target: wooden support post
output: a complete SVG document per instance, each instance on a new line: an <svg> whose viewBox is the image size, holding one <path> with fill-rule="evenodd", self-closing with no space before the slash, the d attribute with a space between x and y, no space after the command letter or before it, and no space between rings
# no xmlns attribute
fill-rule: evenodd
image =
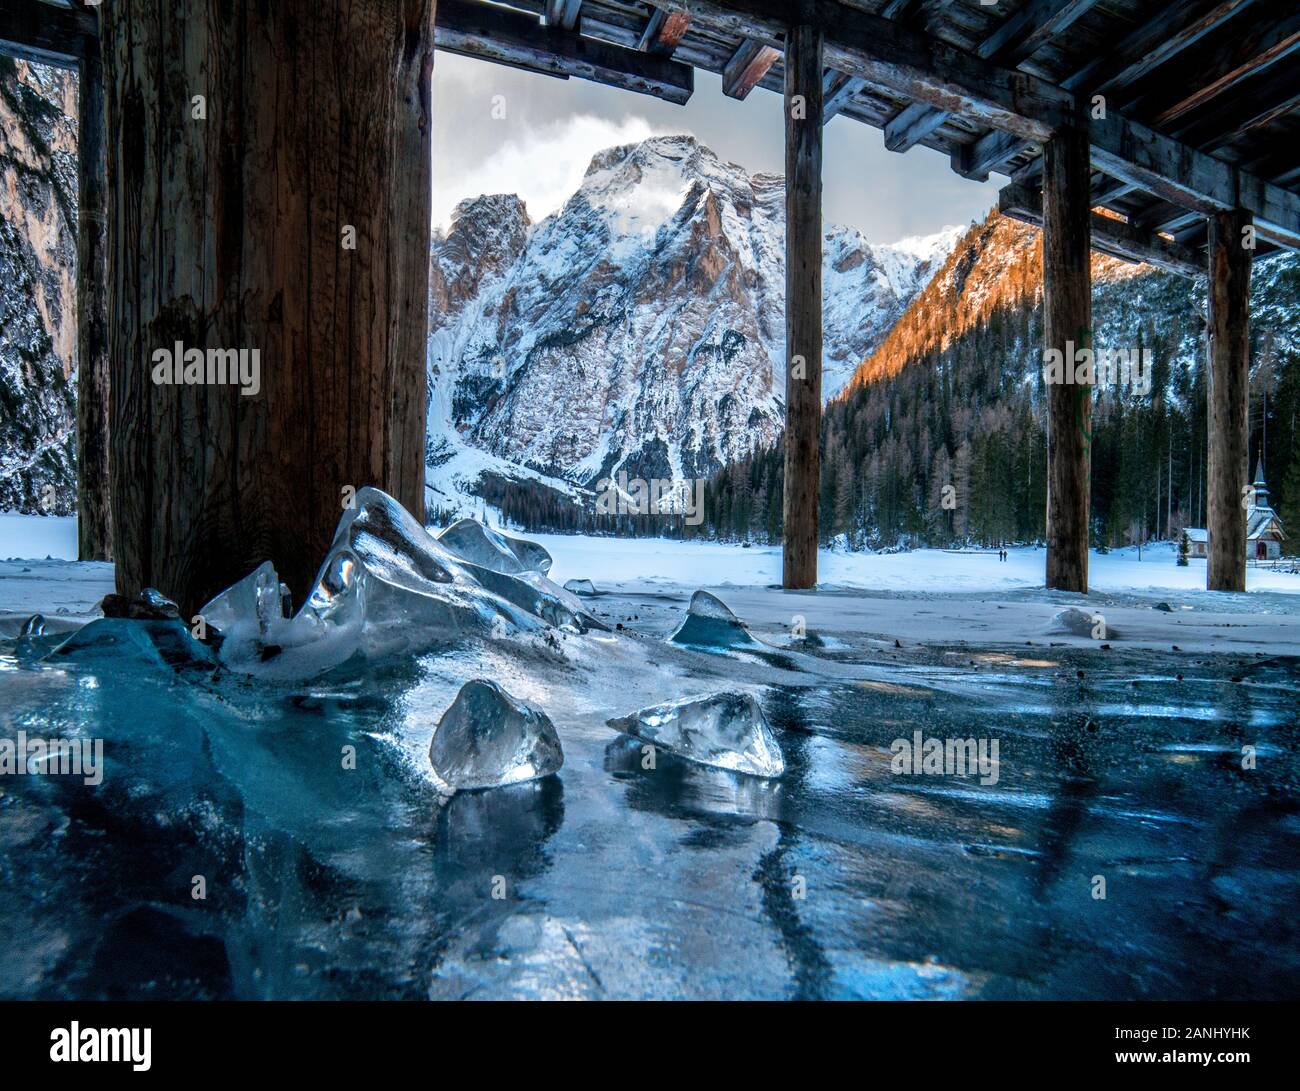
<svg viewBox="0 0 1300 1091"><path fill-rule="evenodd" d="M1063 129L1045 145L1043 163L1044 352L1061 352L1063 379L1074 379L1078 361L1074 353L1091 347L1090 214L1090 173L1087 123L1083 119ZM1092 385L1063 381L1048 383L1048 479L1046 587L1083 593L1088 590Z"/></svg>
<svg viewBox="0 0 1300 1091"><path fill-rule="evenodd" d="M422 513L426 387L425 348L430 230L430 101L434 0L355 4L334 0L229 0L219 5L200 0L118 0L104 26L108 199L108 245L113 527L117 590L129 595L151 585L179 602L187 620L213 595L270 559L299 604L310 589L351 490L378 485L418 515Z"/></svg>
<svg viewBox="0 0 1300 1091"><path fill-rule="evenodd" d="M784 70L786 154L786 402L783 583L785 588L812 588L817 583L818 520L822 350L822 253L823 41L821 29L806 24L792 27L787 35Z"/></svg>
<svg viewBox="0 0 1300 1091"><path fill-rule="evenodd" d="M107 295L105 223L104 98L103 69L98 38L87 38L79 66L77 273L77 465L78 553L80 560L112 560L111 493L109 466L109 429L110 383L107 337Z"/></svg>
<svg viewBox="0 0 1300 1091"><path fill-rule="evenodd" d="M1248 213L1238 210L1210 215L1208 242L1208 329L1209 351L1207 480L1208 520L1207 590L1244 591L1246 570L1246 518L1243 489L1249 484L1247 460L1248 422L1249 303L1252 252L1246 245L1252 224Z"/></svg>

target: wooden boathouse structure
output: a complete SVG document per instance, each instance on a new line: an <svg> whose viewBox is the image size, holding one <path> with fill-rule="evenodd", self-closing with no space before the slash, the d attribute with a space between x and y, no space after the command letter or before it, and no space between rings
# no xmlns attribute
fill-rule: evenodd
<svg viewBox="0 0 1300 1091"><path fill-rule="evenodd" d="M1300 12L1287 0L391 0L0 0L0 50L81 71L81 186L79 228L79 493L83 557L115 557L119 592L156 586L190 610L270 557L300 602L336 525L341 488L375 483L422 513L431 148L431 71L437 49L564 78L586 79L682 104L692 95L696 68L720 74L725 95L742 99L759 87L786 97L787 350L784 586L816 585L822 330L821 175L824 123L837 113L882 130L888 149L933 148L963 177L1007 176L1001 210L1043 227L1045 350L1080 344L1090 326L1090 249L1208 280L1208 588L1244 590L1249 292L1252 260L1300 244ZM1074 385L1049 385L1048 588L1088 590L1091 389ZM199 349L259 348L264 378L257 398L213 386L159 386L150 381L151 353L176 344Z"/></svg>

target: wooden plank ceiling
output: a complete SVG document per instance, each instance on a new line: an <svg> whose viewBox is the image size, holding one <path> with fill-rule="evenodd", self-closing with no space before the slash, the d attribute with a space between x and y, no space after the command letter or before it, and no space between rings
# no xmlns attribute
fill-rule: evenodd
<svg viewBox="0 0 1300 1091"><path fill-rule="evenodd" d="M1241 204L1259 225L1259 257L1281 247L1300 250L1300 10L1289 0L807 0L438 0L437 48L562 78L579 77L681 103L693 93L695 68L720 75L726 95L743 99L756 88L782 93L784 28L799 9L826 33L826 116L840 115L883 130L886 147L901 152L919 145L945 154L956 172L980 180L995 172L1013 179L1000 200L1005 212L1032 221L1040 208L1041 141L1078 107L1089 109L1104 97L1105 119L1091 121L1094 202L1107 214L1094 219L1094 244L1125 258L1144 256L1171 270L1188 273L1203 270L1207 211ZM38 53L57 56L59 26L68 18L53 5L76 6L77 0L0 0L0 43L33 36Z"/></svg>

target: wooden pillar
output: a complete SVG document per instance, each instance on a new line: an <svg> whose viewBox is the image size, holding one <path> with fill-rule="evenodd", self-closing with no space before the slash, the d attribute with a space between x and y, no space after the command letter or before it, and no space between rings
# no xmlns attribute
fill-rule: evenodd
<svg viewBox="0 0 1300 1091"><path fill-rule="evenodd" d="M77 270L77 465L78 555L81 560L112 560L109 454L110 377L107 338L107 296L105 219L104 78L99 39L87 39L79 66Z"/></svg>
<svg viewBox="0 0 1300 1091"><path fill-rule="evenodd" d="M1246 515L1242 491L1249 482L1247 460L1248 422L1249 301L1252 251L1245 243L1251 220L1249 213L1238 210L1221 212L1208 217L1208 325L1209 373L1208 391L1207 520L1208 541L1207 586L1209 590L1244 591L1246 570Z"/></svg>
<svg viewBox="0 0 1300 1091"><path fill-rule="evenodd" d="M107 120L113 529L118 591L126 595L151 585L177 600L189 618L204 601L269 558L300 604L332 538L347 490L379 485L419 515L422 507L426 387L425 334L430 216L430 101L434 0L350 3L339 0L118 1L104 22ZM243 352L239 382L217 381L217 366L230 367Z"/></svg>
<svg viewBox="0 0 1300 1091"><path fill-rule="evenodd" d="M822 226L823 36L821 30L811 25L792 26L787 35L784 65L786 156L786 423L785 441L783 586L787 588L812 588L817 582L818 520L822 350Z"/></svg>
<svg viewBox="0 0 1300 1091"><path fill-rule="evenodd" d="M1044 145L1043 167L1044 349L1062 352L1064 371L1072 378L1079 350L1091 347L1090 213L1089 145L1086 121L1061 131ZM1088 590L1092 385L1069 382L1048 383L1048 477L1046 587L1083 593Z"/></svg>

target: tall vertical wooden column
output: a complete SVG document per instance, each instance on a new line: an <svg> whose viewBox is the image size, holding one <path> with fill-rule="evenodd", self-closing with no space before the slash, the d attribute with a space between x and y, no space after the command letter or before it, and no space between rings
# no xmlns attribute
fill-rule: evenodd
<svg viewBox="0 0 1300 1091"><path fill-rule="evenodd" d="M818 28L808 25L793 26L787 34L784 67L786 155L786 421L785 444L783 585L787 588L812 588L817 582L819 447L821 417L822 325L822 225L823 35Z"/></svg>
<svg viewBox="0 0 1300 1091"><path fill-rule="evenodd" d="M1216 213L1208 218L1208 322L1209 354L1207 486L1208 520L1207 590L1244 591L1246 568L1246 517L1242 491L1247 484L1249 316L1251 253L1244 238L1252 219L1248 213L1240 210Z"/></svg>
<svg viewBox="0 0 1300 1091"><path fill-rule="evenodd" d="M1054 135L1043 152L1044 349L1064 352L1067 371L1075 368L1074 351L1091 347L1090 202L1089 142L1086 123L1083 119ZM1048 481L1046 587L1086 593L1088 586L1092 386L1061 382L1048 385Z"/></svg>
<svg viewBox="0 0 1300 1091"><path fill-rule="evenodd" d="M112 559L109 454L110 377L107 338L107 298L105 216L104 79L99 38L87 38L79 66L77 273L77 357L78 361L77 462L78 555L81 560L108 560Z"/></svg>
<svg viewBox="0 0 1300 1091"><path fill-rule="evenodd" d="M348 3L343 0L171 0L116 0L104 26L109 193L109 250L113 528L118 590L126 595L151 585L179 601L187 618L212 595L270 559L300 603L333 536L347 490L376 484L419 515L422 507L426 387L425 334L430 216L430 84L435 0ZM166 385L153 381L156 352L183 350L258 350L260 389L246 396L237 385Z"/></svg>

